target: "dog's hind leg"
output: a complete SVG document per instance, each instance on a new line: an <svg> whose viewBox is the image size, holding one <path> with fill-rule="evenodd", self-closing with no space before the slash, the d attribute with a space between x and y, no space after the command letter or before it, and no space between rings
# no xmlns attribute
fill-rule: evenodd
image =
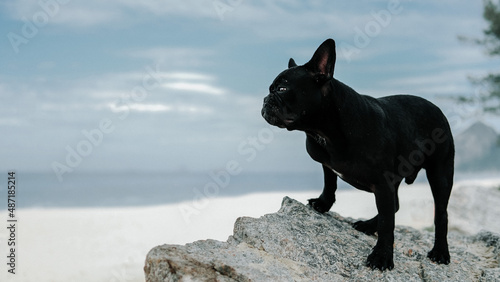
<svg viewBox="0 0 500 282"><path fill-rule="evenodd" d="M372 235L377 231L378 219L378 215L369 220L363 221L358 221L353 224L353 226L355 229L368 235Z"/></svg>
<svg viewBox="0 0 500 282"><path fill-rule="evenodd" d="M435 230L435 243L433 249L428 254L428 256L431 260L440 264L448 264L450 261L447 239L448 224L447 207L453 184L453 176L454 172L453 163L453 157L452 157L443 162L436 162L428 167L426 169L427 176L433 195L435 206L435 214L434 218Z"/></svg>
<svg viewBox="0 0 500 282"><path fill-rule="evenodd" d="M378 215L371 219L364 221L358 221L353 224L353 226L355 229L368 235L372 235L377 231L378 219ZM396 187L395 196L395 207L394 212L396 213L399 209L399 202L398 191L400 183L400 181L396 183L394 183L395 189Z"/></svg>

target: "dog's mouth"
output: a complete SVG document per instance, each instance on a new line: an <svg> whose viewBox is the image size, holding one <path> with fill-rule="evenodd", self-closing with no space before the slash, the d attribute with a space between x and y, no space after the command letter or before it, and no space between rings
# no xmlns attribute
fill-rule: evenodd
<svg viewBox="0 0 500 282"><path fill-rule="evenodd" d="M264 100L264 104L261 113L265 120L272 125L277 126L281 128L286 128L290 130L292 129L294 124L297 120L297 115L291 111L289 107L285 104L279 95L269 94Z"/></svg>

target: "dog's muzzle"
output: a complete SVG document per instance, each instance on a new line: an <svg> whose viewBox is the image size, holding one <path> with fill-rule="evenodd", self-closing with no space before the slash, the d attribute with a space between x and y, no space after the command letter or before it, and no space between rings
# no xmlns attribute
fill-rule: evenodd
<svg viewBox="0 0 500 282"><path fill-rule="evenodd" d="M280 95L274 94L270 94L264 98L264 101L262 111L261 110L262 115L267 122L273 125L280 126L280 127L285 125L281 123L281 119L279 117L281 109L283 109L284 104L282 98L278 96Z"/></svg>
<svg viewBox="0 0 500 282"><path fill-rule="evenodd" d="M290 126L294 123L297 117L293 112L278 94L271 93L264 98L264 104L262 110L262 115L266 121L272 125L277 126L281 128L291 128Z"/></svg>

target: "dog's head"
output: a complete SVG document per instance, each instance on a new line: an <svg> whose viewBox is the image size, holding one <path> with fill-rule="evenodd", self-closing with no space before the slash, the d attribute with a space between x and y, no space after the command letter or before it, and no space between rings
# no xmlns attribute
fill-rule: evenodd
<svg viewBox="0 0 500 282"><path fill-rule="evenodd" d="M293 59L289 60L288 68L277 76L269 88L269 95L264 98L264 104L262 110L262 115L267 122L273 125L290 130L306 130L310 128L321 109L321 105L323 98L327 93L328 89L327 83L333 78L334 67L336 58L335 43L333 39L328 39L320 45L309 62L301 66L297 66Z"/></svg>

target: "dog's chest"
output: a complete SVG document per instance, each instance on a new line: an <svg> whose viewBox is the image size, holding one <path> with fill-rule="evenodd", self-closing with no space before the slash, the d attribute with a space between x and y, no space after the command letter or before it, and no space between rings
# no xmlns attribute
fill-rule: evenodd
<svg viewBox="0 0 500 282"><path fill-rule="evenodd" d="M370 192L374 192L374 186L369 183L373 183L368 179L366 179L366 175L359 175L359 171L363 171L362 161L357 161L348 157L349 155L348 148L340 147L335 146L335 143L330 142L327 138L319 134L309 134L310 140L315 145L309 145L307 148L309 153L312 158L327 167L339 177L356 188Z"/></svg>
<svg viewBox="0 0 500 282"><path fill-rule="evenodd" d="M326 138L322 136L319 134L315 134L314 133L313 138L316 142L317 144L326 149L327 147L327 142Z"/></svg>

